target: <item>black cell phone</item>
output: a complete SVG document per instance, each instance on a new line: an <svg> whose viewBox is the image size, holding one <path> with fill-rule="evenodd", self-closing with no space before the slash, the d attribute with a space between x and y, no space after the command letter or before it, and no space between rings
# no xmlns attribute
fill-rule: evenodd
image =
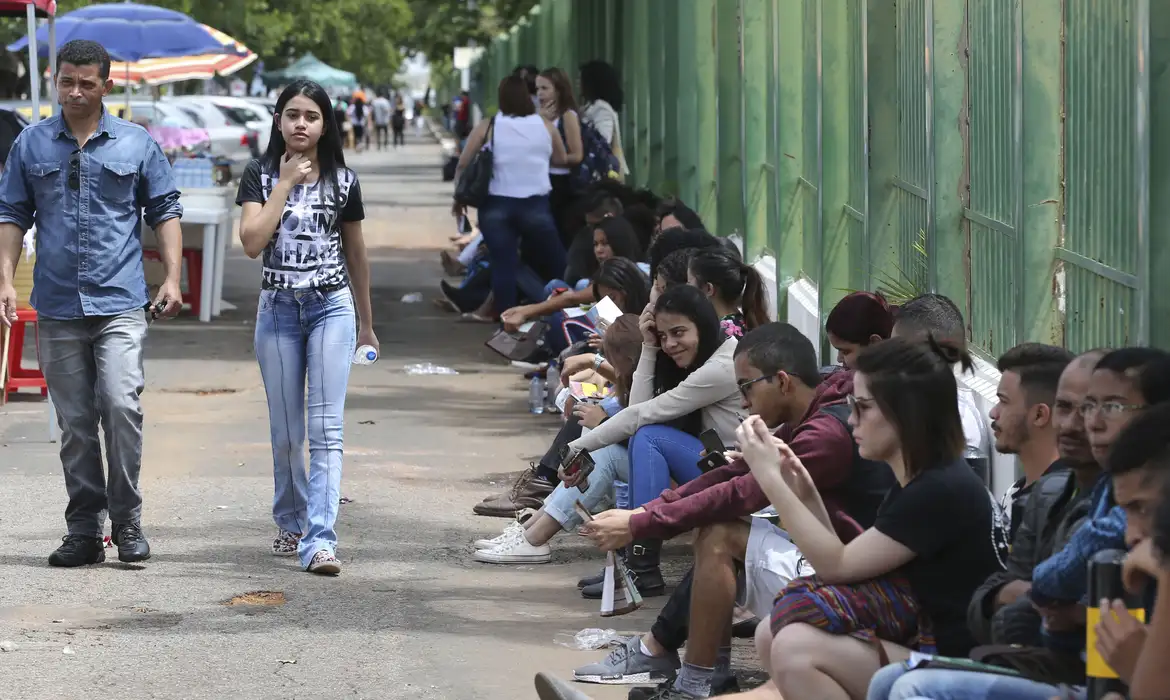
<svg viewBox="0 0 1170 700"><path fill-rule="evenodd" d="M700 440L706 453L697 463L700 470L706 472L728 464L727 458L723 454L726 448L723 444L716 430L712 429L706 431L700 435Z"/></svg>

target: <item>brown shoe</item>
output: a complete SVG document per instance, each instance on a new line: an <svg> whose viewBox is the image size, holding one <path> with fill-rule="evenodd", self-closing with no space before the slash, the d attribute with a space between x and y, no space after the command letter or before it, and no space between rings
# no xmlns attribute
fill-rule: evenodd
<svg viewBox="0 0 1170 700"><path fill-rule="evenodd" d="M516 518L519 512L527 508L540 509L543 505L544 499L554 490L555 485L537 475L537 465L533 464L530 468L521 474L508 493L486 499L472 508L475 514L489 517Z"/></svg>

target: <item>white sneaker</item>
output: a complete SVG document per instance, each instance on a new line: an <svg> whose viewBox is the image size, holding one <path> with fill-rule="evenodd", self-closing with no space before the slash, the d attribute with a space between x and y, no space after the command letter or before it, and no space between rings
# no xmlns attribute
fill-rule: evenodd
<svg viewBox="0 0 1170 700"><path fill-rule="evenodd" d="M525 528L519 521L512 521L505 529L502 534L490 539L480 539L475 541L473 545L476 550L481 550L492 549L510 539L516 531L522 532Z"/></svg>
<svg viewBox="0 0 1170 700"><path fill-rule="evenodd" d="M473 560L485 563L500 564L535 564L548 563L551 559L551 549L548 544L538 546L530 544L524 537L522 529L510 535L508 539L493 548L476 551L473 556Z"/></svg>

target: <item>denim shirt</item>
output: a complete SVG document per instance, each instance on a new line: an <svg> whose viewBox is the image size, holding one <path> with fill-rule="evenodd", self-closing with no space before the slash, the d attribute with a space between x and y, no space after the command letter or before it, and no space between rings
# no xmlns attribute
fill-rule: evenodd
<svg viewBox="0 0 1170 700"><path fill-rule="evenodd" d="M103 111L96 132L81 150L60 114L27 127L15 140L0 182L0 223L12 223L24 231L36 224L36 261L31 303L41 317L62 320L114 315L145 307L148 302L142 256L140 211L145 210L145 220L153 229L169 219L181 217L182 208L170 165L161 149L144 128ZM78 153L78 178L70 184L71 158Z"/></svg>

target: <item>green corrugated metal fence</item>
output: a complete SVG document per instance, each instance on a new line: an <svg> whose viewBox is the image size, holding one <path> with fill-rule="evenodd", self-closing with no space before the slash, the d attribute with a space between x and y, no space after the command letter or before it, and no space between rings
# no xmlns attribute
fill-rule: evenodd
<svg viewBox="0 0 1170 700"><path fill-rule="evenodd" d="M517 64L559 65L572 73L580 62L596 58L612 61L624 75L623 138L634 184L681 196L721 235L741 233L751 256L774 254L781 288L803 277L819 287L822 314L849 289L868 288L890 275L948 295L964 309L973 345L991 357L1024 340L1062 341L1072 349L1149 342L1170 347L1170 330L1150 321L1151 311L1170 311L1170 274L1155 274L1170 261L1170 210L1170 137L1170 81L1170 6L1141 0L544 0L518 26L494 40L476 69L486 107L494 101L494 84Z"/></svg>

